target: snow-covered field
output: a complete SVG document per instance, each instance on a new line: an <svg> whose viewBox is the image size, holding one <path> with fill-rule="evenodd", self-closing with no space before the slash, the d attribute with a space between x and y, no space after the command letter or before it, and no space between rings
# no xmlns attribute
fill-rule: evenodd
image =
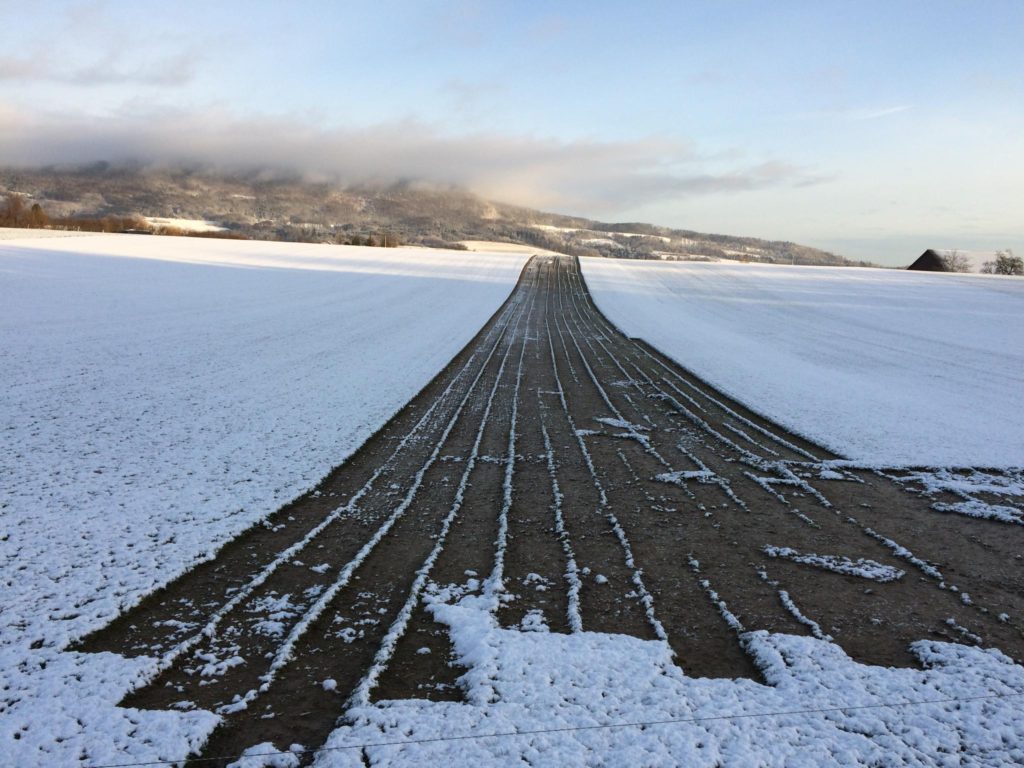
<svg viewBox="0 0 1024 768"><path fill-rule="evenodd" d="M83 730L73 722L111 712L118 693L104 707L60 709L69 701L103 700L104 665L57 653L66 643L100 626L317 481L354 450L435 375L467 343L511 292L527 256L109 235L77 238L5 240L0 247L0 512L0 578L4 587L0 611L0 754L13 745L55 744L55 737ZM117 725L92 727L94 738L116 739ZM32 729L13 742L13 733L30 724ZM45 724L37 707L51 707Z"/></svg>
<svg viewBox="0 0 1024 768"><path fill-rule="evenodd" d="M94 236L99 233L85 233L62 230L38 229L14 228L0 227L0 240L16 240L45 239L86 236Z"/></svg>
<svg viewBox="0 0 1024 768"><path fill-rule="evenodd" d="M868 269L618 261L607 259L581 259L583 270L597 305L625 334L643 339L749 407L852 460L885 465L983 466L1004 467L1024 465L1024 412L1019 405L1024 386L1024 279Z"/></svg>
<svg viewBox="0 0 1024 768"><path fill-rule="evenodd" d="M139 711L115 706L138 679L152 677L156 659L65 652L67 643L104 623L318 480L402 406L474 335L510 291L527 256L107 235L0 243L0 569L0 763L23 766L116 764L183 756L207 737L218 718L208 711ZM428 598L437 619L449 627L464 675L465 702L363 702L330 738L315 765L416 765L765 765L1015 765L1024 761L1024 723L1018 715L1024 670L996 651L924 640L914 646L923 668L894 670L857 664L826 639L751 632L744 641L767 681L690 679L675 665L668 643L619 635L514 631L496 626L490 596L430 585ZM1021 416L984 402L994 392L1007 397L1023 371L1019 331L969 344L974 332L996 333L1000 320L1019 319L1024 282L901 277L892 273L588 261L584 266L601 307L627 332L640 335L762 411L856 458L912 463L1009 463ZM999 460L918 458L943 448L899 431L919 427L920 412L881 398L904 355L915 387L974 384L979 418L998 412L1007 425L991 433ZM815 384L838 372L857 377L817 405L789 380L798 372ZM816 557L817 566L879 576L878 564L777 549L785 559ZM895 410L859 414L864 427L880 428L873 441L843 432L870 395ZM707 596L738 633L744 628L706 580ZM248 766L297 766L298 758L278 755L241 762ZM734 386L721 377L741 363L754 372ZM935 318L957 311L958 321L942 320L947 336L935 339ZM791 421L803 405L813 407L810 427ZM928 357L956 360L929 376ZM257 744L254 754L288 747ZM960 449L947 427L945 443Z"/></svg>

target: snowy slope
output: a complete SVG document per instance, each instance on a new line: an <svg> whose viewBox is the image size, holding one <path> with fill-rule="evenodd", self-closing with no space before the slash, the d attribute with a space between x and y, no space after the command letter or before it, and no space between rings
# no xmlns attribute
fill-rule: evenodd
<svg viewBox="0 0 1024 768"><path fill-rule="evenodd" d="M13 241L0 244L0 416L4 448L0 453L0 559L4 591L0 630L5 645L40 642L54 647L97 627L317 481L352 452L435 375L468 342L511 291L527 256L109 235L100 237Z"/></svg>
<svg viewBox="0 0 1024 768"><path fill-rule="evenodd" d="M618 261L605 259L582 259L583 270L598 307L629 336L638 336L753 409L851 459L889 465L1024 466L1024 413L1019 405L1024 382L1024 280L870 269Z"/></svg>

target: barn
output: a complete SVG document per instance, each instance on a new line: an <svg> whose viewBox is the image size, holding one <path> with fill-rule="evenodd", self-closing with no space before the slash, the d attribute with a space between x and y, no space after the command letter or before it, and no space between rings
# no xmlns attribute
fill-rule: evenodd
<svg viewBox="0 0 1024 768"><path fill-rule="evenodd" d="M944 260L934 249L928 249L921 254L907 269L909 270L924 271L943 272L948 271Z"/></svg>

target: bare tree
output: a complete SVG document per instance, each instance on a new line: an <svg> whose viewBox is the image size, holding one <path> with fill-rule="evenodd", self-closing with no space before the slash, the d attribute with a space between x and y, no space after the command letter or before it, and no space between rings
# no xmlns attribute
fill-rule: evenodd
<svg viewBox="0 0 1024 768"><path fill-rule="evenodd" d="M34 228L44 228L49 225L49 218L39 203L34 203L31 207L28 218L28 226Z"/></svg>
<svg viewBox="0 0 1024 768"><path fill-rule="evenodd" d="M941 258L947 272L967 273L971 271L971 264L967 256L962 253L958 250L954 249L945 254Z"/></svg>
<svg viewBox="0 0 1024 768"><path fill-rule="evenodd" d="M981 271L986 274L1009 275L1020 276L1024 275L1024 258L1014 255L1012 249L1008 249L997 251L995 260L986 262L983 265Z"/></svg>
<svg viewBox="0 0 1024 768"><path fill-rule="evenodd" d="M0 208L0 225L10 227L19 227L24 226L25 212L25 207L23 198L18 194L12 193L8 194L3 208Z"/></svg>

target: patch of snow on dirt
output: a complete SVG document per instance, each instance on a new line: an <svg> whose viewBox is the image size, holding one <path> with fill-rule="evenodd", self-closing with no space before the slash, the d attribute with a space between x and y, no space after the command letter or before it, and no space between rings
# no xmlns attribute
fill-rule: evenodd
<svg viewBox="0 0 1024 768"><path fill-rule="evenodd" d="M743 644L761 670L767 685L745 680L688 678L675 663L667 642L587 632L566 635L500 629L481 596L467 596L457 602L432 604L436 619L449 626L458 662L469 670L460 680L466 702L383 701L349 710L348 724L334 731L313 764L318 768L382 766L529 764L533 766L646 765L761 765L920 766L949 755L951 764L1010 766L1024 762L1024 726L1015 697L1024 692L1024 670L997 651L926 640L912 646L924 669L892 669L856 664L836 645L820 639L756 631L742 634Z"/></svg>
<svg viewBox="0 0 1024 768"><path fill-rule="evenodd" d="M584 276L600 310L628 336L639 337L744 404L848 458L902 466L962 466L1017 467L1024 463L1024 409L1017 407L1024 382L1024 279L872 269L642 261L581 257Z"/></svg>
<svg viewBox="0 0 1024 768"><path fill-rule="evenodd" d="M770 557L784 559L801 564L809 565L845 575L851 575L883 583L899 580L905 575L905 571L864 558L859 558L855 561L843 556L802 553L787 547L764 546L762 551Z"/></svg>
<svg viewBox="0 0 1024 768"><path fill-rule="evenodd" d="M960 514L965 516L1014 524L1024 524L1024 471L1019 470L996 474L977 469L959 470L936 468L894 475L894 479L930 496L943 492L948 492L960 497L961 501L953 502L937 502L931 505L935 511ZM1007 503L995 504L980 498L979 494L994 496Z"/></svg>

